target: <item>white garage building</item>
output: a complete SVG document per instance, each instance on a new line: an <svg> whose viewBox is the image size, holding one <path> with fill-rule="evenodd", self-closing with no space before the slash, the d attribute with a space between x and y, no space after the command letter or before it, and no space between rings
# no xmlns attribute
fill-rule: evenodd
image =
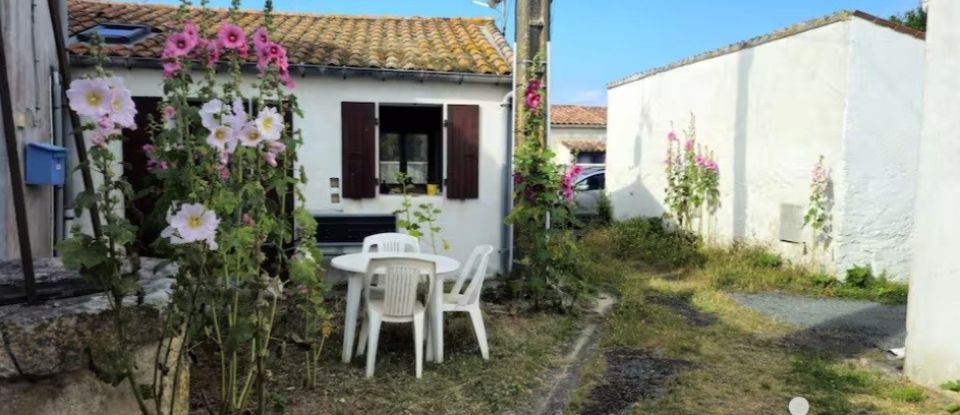
<svg viewBox="0 0 960 415"><path fill-rule="evenodd" d="M708 237L723 241L742 240L764 243L796 260L810 254L811 229L800 229L810 193L811 171L821 154L833 175L833 242L825 253L818 253L818 259L832 270L841 272L854 265L867 265L901 279L908 278L921 119L924 67L924 34L858 11L836 13L634 75L608 85L607 185L617 218L663 215L664 209L666 137L673 124L679 133L695 113L698 142L711 148L720 166L721 207L707 222Z"/></svg>

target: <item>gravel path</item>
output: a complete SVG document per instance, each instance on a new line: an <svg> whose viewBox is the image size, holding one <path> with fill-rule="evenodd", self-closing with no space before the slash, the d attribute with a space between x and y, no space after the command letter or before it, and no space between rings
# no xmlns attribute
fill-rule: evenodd
<svg viewBox="0 0 960 415"><path fill-rule="evenodd" d="M781 321L796 325L801 329L787 336L784 340L787 344L798 347L853 356L871 349L885 350L904 346L906 305L886 305L870 302L823 298L813 298L777 293L748 294L744 293L732 293L730 297L739 304Z"/></svg>

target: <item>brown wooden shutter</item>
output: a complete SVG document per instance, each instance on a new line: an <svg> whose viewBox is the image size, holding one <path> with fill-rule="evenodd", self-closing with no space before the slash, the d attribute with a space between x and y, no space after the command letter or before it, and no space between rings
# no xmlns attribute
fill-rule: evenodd
<svg viewBox="0 0 960 415"><path fill-rule="evenodd" d="M354 199L375 198L377 184L375 176L375 104L368 103L343 102L341 108L342 128L342 194L344 198Z"/></svg>
<svg viewBox="0 0 960 415"><path fill-rule="evenodd" d="M479 140L479 106L473 105L448 105L447 164L447 197L451 199L471 199L478 198Z"/></svg>

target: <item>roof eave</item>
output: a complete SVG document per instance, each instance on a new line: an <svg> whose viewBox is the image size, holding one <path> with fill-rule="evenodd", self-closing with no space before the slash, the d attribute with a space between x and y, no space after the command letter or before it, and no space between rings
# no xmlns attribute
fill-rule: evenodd
<svg viewBox="0 0 960 415"><path fill-rule="evenodd" d="M608 90L650 77L670 70L755 47L839 22L848 21L855 16L873 23L921 40L925 40L925 32L909 28L858 10L844 10L829 15L802 22L759 36L675 61L666 65L645 70L607 84Z"/></svg>
<svg viewBox="0 0 960 415"><path fill-rule="evenodd" d="M309 75L348 78L360 78L375 79L383 81L390 80L410 80L422 82L442 82L501 85L510 86L513 80L511 75L486 74L416 70L410 70L379 68L367 68L326 65L290 64L290 73L305 77ZM123 57L109 57L106 65L112 67L151 69L162 69L162 63L159 59L151 58ZM85 55L70 55L69 59L72 66L81 67L91 67L94 63L94 59ZM243 64L242 70L246 73L257 73L256 64ZM227 69L225 65L221 69Z"/></svg>

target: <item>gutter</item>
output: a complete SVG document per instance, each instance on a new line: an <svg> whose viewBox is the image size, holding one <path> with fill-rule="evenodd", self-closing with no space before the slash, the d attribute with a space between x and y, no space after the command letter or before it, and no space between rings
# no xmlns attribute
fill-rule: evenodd
<svg viewBox="0 0 960 415"><path fill-rule="evenodd" d="M302 78L308 75L315 75L348 78L369 78L383 81L390 80L410 80L422 82L450 82L460 84L468 83L473 84L512 85L513 75L499 75L468 73L370 68L335 66L328 65L290 64L291 73L299 74ZM120 57L110 57L106 66L115 67L123 67L129 69L162 69L162 64L160 60L152 58ZM94 61L91 57L84 55L70 55L69 59L71 66L82 67L93 67ZM252 74L258 73L254 64L250 63L242 65L242 72ZM218 69L227 69L225 64L219 66Z"/></svg>

